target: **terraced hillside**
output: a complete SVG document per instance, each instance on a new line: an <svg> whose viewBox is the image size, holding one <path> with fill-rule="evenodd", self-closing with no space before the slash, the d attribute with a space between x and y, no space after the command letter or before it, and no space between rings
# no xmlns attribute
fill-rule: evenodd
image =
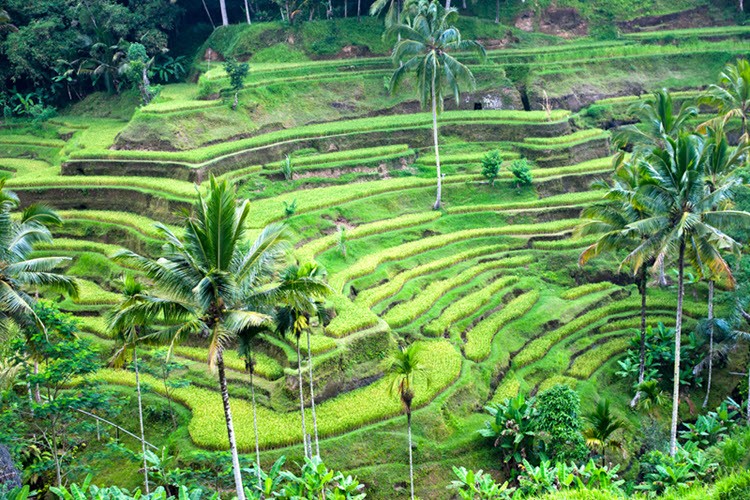
<svg viewBox="0 0 750 500"><path fill-rule="evenodd" d="M582 208L602 196L590 184L611 171L610 128L645 91L664 85L687 91L712 82L720 66L748 48L744 27L726 31L695 30L669 34L694 41L674 45L660 43L663 33L636 34L614 42L566 42L552 47L490 50L488 60L474 67L480 89L440 118L445 209L433 212L435 173L429 115L415 111L410 92L388 97L382 81L392 70L385 57L253 65L236 113L229 109L226 77L219 67L202 73L197 84L167 85L154 103L136 110L128 121L77 114L76 107L41 126L6 126L0 129L0 167L23 202L42 201L60 210L64 219L53 244L38 248L36 254L71 256L65 272L80 279L80 298L61 298L60 307L79 316L84 334L109 348L105 313L118 299L118 278L131 269L108 258L121 246L155 257L161 245L154 223L179 224L178 210L188 208L211 174L231 181L250 203L252 236L273 221L287 224L300 261L315 260L327 269L335 315L327 325L316 325L312 342L321 451L330 465L356 473L376 499L405 494L400 486L406 466L399 404L383 375L388 354L406 340L423 344L427 375L415 388L415 459L421 470L416 487L426 499L442 496L451 464L492 468L492 455L477 444L483 405L522 392L535 393L557 383L571 384L587 395L604 394L625 405L628 390L606 370L626 348L638 320L640 298L627 276L612 274L605 265L578 268L577 257L590 240L570 239ZM255 380L260 393L259 436L265 464L283 453L294 460L302 455L296 402L297 360L293 339L264 335L259 344ZM186 408L182 437L192 450L226 450L227 440L215 376L206 365L207 347L198 339L174 349L180 375L190 384L168 391L155 374L143 375L154 397L169 396ZM233 351L226 356L239 447L244 454L254 451L254 437L245 360ZM498 149L506 163L521 156L534 161L532 187L515 188L506 169L492 187L481 175L481 159L487 151ZM649 298L650 322L674 323L675 293L657 288ZM131 370L101 371L100 380L117 387L135 385ZM707 314L701 301L688 302L685 315L696 320ZM294 168L291 175L280 166L287 154ZM579 93L582 80L596 82ZM311 101L324 111L308 112Z"/></svg>

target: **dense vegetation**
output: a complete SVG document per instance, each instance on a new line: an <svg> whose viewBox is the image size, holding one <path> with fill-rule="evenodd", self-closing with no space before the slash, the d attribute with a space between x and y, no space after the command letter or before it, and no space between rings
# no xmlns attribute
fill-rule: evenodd
<svg viewBox="0 0 750 500"><path fill-rule="evenodd" d="M748 176L750 85L746 26L726 24L744 15L736 2L593 2L353 1L7 1L0 11L0 107L0 341L0 497L81 499L314 498L750 498L750 325L747 250L750 227Z"/></svg>

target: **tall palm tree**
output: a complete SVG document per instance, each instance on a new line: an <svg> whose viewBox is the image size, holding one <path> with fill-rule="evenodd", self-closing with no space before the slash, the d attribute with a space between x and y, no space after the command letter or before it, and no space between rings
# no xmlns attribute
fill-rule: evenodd
<svg viewBox="0 0 750 500"><path fill-rule="evenodd" d="M662 89L653 93L651 97L635 104L630 110L639 120L639 125L628 125L620 129L614 136L614 143L619 146L632 145L636 156L642 153L648 154L653 147L664 147L666 137L676 138L681 132L685 131L691 119L698 115L699 111L697 107L685 103L677 110L670 92L666 89Z"/></svg>
<svg viewBox="0 0 750 500"><path fill-rule="evenodd" d="M325 282L325 270L313 261L300 265L294 264L289 266L282 275L281 282L275 293L281 306L277 313L277 329L283 334L292 333L296 340L298 367L298 377L303 438L306 453L312 458L312 445L308 448L304 409L304 401L300 341L303 331L306 335L307 343L311 409L313 420L314 436L317 456L319 456L319 443L314 391L313 363L310 336L310 318L315 317L322 317L323 313L322 299L330 293L330 289Z"/></svg>
<svg viewBox="0 0 750 500"><path fill-rule="evenodd" d="M410 486L411 496L412 500L414 499L414 485L411 426L412 408L412 402L415 396L414 389L415 378L424 372L418 344L411 344L408 347L401 349L394 353L388 375L392 378L391 393L398 396L402 403L407 417L407 423L409 454Z"/></svg>
<svg viewBox="0 0 750 500"><path fill-rule="evenodd" d="M224 26L228 26L229 24L227 13L226 2L226 0L219 0L221 16L222 18L222 25Z"/></svg>
<svg viewBox="0 0 750 500"><path fill-rule="evenodd" d="M261 471L258 424L257 417L257 407L254 382L255 364L255 360L253 357L253 343L259 334L268 330L264 327L250 327L238 333L240 355L245 358L246 370L250 373L251 401L253 416L253 427L255 440L256 462L256 473L259 487L261 484Z"/></svg>
<svg viewBox="0 0 750 500"><path fill-rule="evenodd" d="M615 168L612 183L600 182L595 183L594 187L607 190L602 201L591 205L582 211L581 217L585 220L576 230L576 234L580 236L595 234L599 235L596 241L584 250L579 257L579 265L583 266L591 259L603 253L614 253L630 251L638 246L647 235L638 235L630 230L629 224L647 218L650 214L643 202L639 200L638 190L645 173L638 160L625 161L625 156L621 153L615 158ZM646 351L646 332L647 286L648 275L646 266L642 266L636 273L639 293L641 298L640 318L641 322L638 385L644 383ZM640 391L637 391L631 402L632 407L636 406L640 397Z"/></svg>
<svg viewBox="0 0 750 500"><path fill-rule="evenodd" d="M747 123L750 112L750 62L745 59L739 59L733 64L728 64L720 75L718 84L711 84L700 101L717 107L720 116L713 121L725 123L732 118L739 118L741 122L741 131L743 136L748 136L748 127Z"/></svg>
<svg viewBox="0 0 750 500"><path fill-rule="evenodd" d="M390 89L392 93L398 90L410 72L416 72L416 88L422 108L431 105L433 128L433 139L436 158L437 178L437 190L436 201L433 208L437 210L441 208L442 178L439 151L437 116L443 109L444 99L446 90L450 92L458 104L461 86L475 87L474 77L469 68L453 57L449 52L458 51L475 51L484 59L485 51L481 44L472 40L462 40L459 30L452 25L459 17L456 9L445 9L436 1L420 0L410 25L398 24L387 31L401 37L394 47L392 58L395 63L400 65L393 74L390 83Z"/></svg>
<svg viewBox="0 0 750 500"><path fill-rule="evenodd" d="M658 268L668 261L676 260L678 273L678 284L675 338L674 377L670 447L670 454L675 455L678 418L680 358L684 291L685 265L692 265L697 269L705 269L715 277L723 276L731 286L735 282L730 268L722 256L722 251L737 249L738 243L723 231L733 223L750 223L750 213L721 209L724 200L730 198L731 190L724 186L709 194L705 188L703 159L705 143L704 137L692 134L682 134L676 139L667 136L664 148L657 148L643 161L647 176L639 190L648 210L652 215L648 218L628 225L638 235L648 235L639 246L626 257L625 262L639 269L651 259L655 262L654 266Z"/></svg>
<svg viewBox="0 0 750 500"><path fill-rule="evenodd" d="M60 274L54 271L63 263L71 259L66 257L47 257L29 258L36 243L48 243L52 241L52 236L47 226L61 224L61 219L51 208L37 204L30 205L23 210L19 219L11 214L20 204L17 194L4 188L5 181L0 181L0 328L8 328L11 324L26 325L31 321L44 331L44 326L33 310L34 298L28 294L29 289L44 288L53 292L65 293L75 298L78 293L78 286L74 279Z"/></svg>
<svg viewBox="0 0 750 500"><path fill-rule="evenodd" d="M156 224L165 242L163 257L155 261L126 250L119 252L114 258L131 261L139 267L154 284L154 293L138 304L134 304L129 312L130 325L163 319L170 323L158 331L158 338L174 343L183 340L192 334L199 333L209 340L208 365L217 368L237 495L240 500L245 500L227 385L223 353L236 340L239 333L249 328L259 326L270 321L269 315L248 309L243 300L249 290L267 283L273 264L286 254L289 247L282 225L270 225L264 228L251 247L244 244L249 207L247 201L239 203L233 190L226 181L218 182L212 175L207 196L199 195L192 214L186 215L184 221L184 235L179 236L164 225Z"/></svg>
<svg viewBox="0 0 750 500"><path fill-rule="evenodd" d="M138 363L138 346L143 340L143 334L148 324L136 324L128 320L127 316L130 306L138 302L144 291L144 287L130 273L122 277L122 299L109 316L109 330L117 343L118 347L111 358L109 363L120 368L124 363L127 350L132 348L137 397L137 402L142 450L145 492L148 496L150 490L149 486L148 467L146 455L146 447L143 414L142 396Z"/></svg>
<svg viewBox="0 0 750 500"><path fill-rule="evenodd" d="M706 128L706 142L703 162L706 188L710 194L721 188L726 188L729 195L724 201L724 208L730 208L732 191L742 185L742 180L737 174L737 169L743 165L750 150L750 146L746 133L741 137L738 146L734 148L730 147L724 129L723 123L717 122ZM708 320L709 354L707 359L708 373L706 393L703 403L704 409L708 405L712 384L713 361L714 355L714 300L715 280L709 274L708 279Z"/></svg>

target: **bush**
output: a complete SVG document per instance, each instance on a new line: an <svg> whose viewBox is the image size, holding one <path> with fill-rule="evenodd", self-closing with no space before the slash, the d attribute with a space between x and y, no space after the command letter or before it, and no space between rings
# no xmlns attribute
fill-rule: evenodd
<svg viewBox="0 0 750 500"><path fill-rule="evenodd" d="M511 500L515 488L509 488L507 481L501 485L496 484L489 474L485 474L482 470L476 471L468 470L463 467L458 468L453 466L453 471L458 480L453 480L447 489L455 490L461 499L466 500Z"/></svg>
<svg viewBox="0 0 750 500"><path fill-rule="evenodd" d="M513 185L518 189L524 186L528 186L532 184L533 177L531 171L530 165L526 159L522 158L523 159L514 160L508 168L514 177Z"/></svg>
<svg viewBox="0 0 750 500"><path fill-rule="evenodd" d="M523 460L531 457L534 451L536 436L536 422L537 412L532 398L528 400L522 393L515 397L506 399L502 403L485 407L486 411L494 418L485 422L485 428L478 431L482 436L493 439L493 446L500 449L504 464L520 464Z"/></svg>
<svg viewBox="0 0 750 500"><path fill-rule="evenodd" d="M576 392L566 385L557 385L538 395L536 405L538 416L536 420L538 431L545 434L544 439L543 451L549 458L559 462L565 462L570 461L579 462L585 459L589 453L581 433L580 406L580 397Z"/></svg>
<svg viewBox="0 0 750 500"><path fill-rule="evenodd" d="M495 181L498 176L502 162L502 158L499 150L495 150L487 153L483 158L481 162L482 168L482 174L488 181L491 186L494 186Z"/></svg>

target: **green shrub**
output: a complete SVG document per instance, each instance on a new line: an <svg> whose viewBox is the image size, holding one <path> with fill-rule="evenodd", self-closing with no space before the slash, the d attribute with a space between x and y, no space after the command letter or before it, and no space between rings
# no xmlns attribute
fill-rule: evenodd
<svg viewBox="0 0 750 500"><path fill-rule="evenodd" d="M561 463L572 461L577 463L582 461L589 455L589 451L585 444L581 431L580 408L580 397L576 392L566 385L557 385L537 395L535 404L538 414L535 420L537 430L547 435L543 448L546 456Z"/></svg>
<svg viewBox="0 0 750 500"><path fill-rule="evenodd" d="M507 167L514 177L513 183L514 187L519 188L531 185L533 178L528 161L524 158L515 160Z"/></svg>
<svg viewBox="0 0 750 500"><path fill-rule="evenodd" d="M481 160L482 170L482 174L487 180L492 187L494 183L499 173L502 162L503 161L499 150L489 151Z"/></svg>

